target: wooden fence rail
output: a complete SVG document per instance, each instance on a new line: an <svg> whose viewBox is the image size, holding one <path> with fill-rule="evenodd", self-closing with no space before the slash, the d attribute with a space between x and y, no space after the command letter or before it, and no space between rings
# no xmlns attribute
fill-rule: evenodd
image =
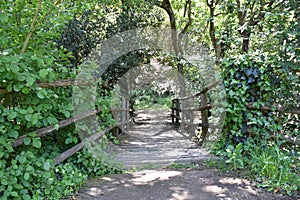
<svg viewBox="0 0 300 200"><path fill-rule="evenodd" d="M251 103L247 105L247 108L251 110L256 110L269 111L273 111L285 113L294 114L300 115L300 108L289 108L277 106L263 106L257 107L253 105L255 104Z"/></svg>
<svg viewBox="0 0 300 200"><path fill-rule="evenodd" d="M250 111L251 110L270 111L282 113L297 115L300 115L300 108L289 108L276 105L272 106L258 106L260 107L254 106L254 103L251 103L247 105L247 107ZM300 147L300 140L299 136L297 137L282 135L280 134L280 137L281 137L287 142L294 145L299 145ZM270 137L274 139L277 139L279 136L279 135L278 135L274 133L270 133ZM256 133L250 129L247 129L247 132L251 135L258 134Z"/></svg>
<svg viewBox="0 0 300 200"><path fill-rule="evenodd" d="M179 124L181 119L181 123L190 126L189 130L190 134L194 136L195 134L195 128L201 125L202 131L200 140L203 141L206 137L208 133L208 128L219 128L219 126L218 125L210 124L208 119L209 117L208 110L212 108L212 104L208 104L208 99L207 92L221 83L221 81L215 81L215 82L205 87L200 91L192 95L174 99L172 100L172 104L171 108L172 112L171 116L172 118L172 123L174 123ZM199 97L200 97L200 102L201 100L200 106L195 108L194 107L190 108L181 108L185 101L192 99L194 100ZM200 111L201 113L201 123L194 123L193 114L194 111ZM189 117L190 122L186 122L184 118L185 118L184 114L185 112L189 112L190 118ZM179 113L183 113L181 117Z"/></svg>
<svg viewBox="0 0 300 200"><path fill-rule="evenodd" d="M52 88L63 87L67 87L76 85L81 86L91 86L95 83L88 82L86 81L68 80L57 80L50 83L51 82L37 82L38 86L42 88ZM11 93L4 88L0 88L0 94L7 94ZM102 88L109 90L113 89L105 83L102 83Z"/></svg>
<svg viewBox="0 0 300 200"><path fill-rule="evenodd" d="M69 149L59 155L54 158L54 164L57 165L70 157L79 151L84 147L86 143L90 143L99 139L106 133L110 131L119 126L121 126L130 123L130 119L129 121L119 123L115 125L109 126L111 127L106 127L105 129L100 132L93 134L86 139L86 140L81 142Z"/></svg>
<svg viewBox="0 0 300 200"><path fill-rule="evenodd" d="M93 110L91 111L87 111L75 116L62 121L58 123L58 127L57 128L60 129L75 123L79 121L97 114L102 112L102 110ZM58 130L53 126L52 125L33 131L31 131L37 133L36 137L43 137L47 135L48 135L56 130ZM23 144L24 140L24 139L28 137L28 134L25 134L16 139L11 145L13 146L11 147L17 147Z"/></svg>
<svg viewBox="0 0 300 200"><path fill-rule="evenodd" d="M113 108L108 111L112 114L115 113L119 113L117 120L116 118L117 124L107 127L100 132L90 135L88 138L74 146L70 149L64 152L57 156L54 160L55 165L59 164L79 151L83 148L86 142L91 142L101 138L106 132L118 130L119 132L119 126L123 130L127 129L129 124L132 122L132 118L133 114L131 114L132 110L130 104L130 99L126 95L120 94L120 96L122 103L122 108ZM65 127L98 114L102 113L104 110L90 110L79 114L73 117L63 120L59 122L57 127L51 125L31 132L37 133L36 137L40 138L50 134L57 130ZM11 146L15 148L23 144L25 138L30 136L26 134L21 136L11 143Z"/></svg>
<svg viewBox="0 0 300 200"><path fill-rule="evenodd" d="M213 124L209 124L208 117L208 111L214 106L208 103L207 92L211 89L217 86L221 81L217 81L205 87L200 91L192 95L184 97L173 99L171 107L172 112L171 116L172 118L172 122L177 124L181 123L190 126L188 127L195 127L200 126L202 129L201 137L200 140L203 141L207 136L209 128L222 128L222 126ZM254 103L249 103L246 107L250 110L272 111L276 112L300 115L300 108L288 108L276 105L274 106L261 106L257 107ZM193 113L195 111L201 111L201 123L197 123L189 122L184 121L184 115L180 116L180 113L187 112ZM200 106L198 107L185 108L181 108L184 101L191 99L194 99L200 96ZM300 145L300 141L297 137L293 137L283 136L284 139L289 143L297 145ZM278 138L278 135L272 134L269 136L272 138ZM252 134L256 134L249 129L247 132ZM195 134L194 131L190 133ZM189 131L196 129L193 128Z"/></svg>
<svg viewBox="0 0 300 200"><path fill-rule="evenodd" d="M117 124L107 127L103 130L100 132L90 135L88 138L74 146L70 149L64 152L57 156L54 160L54 164L56 165L62 162L76 153L82 149L86 143L90 143L101 138L104 134L112 130L114 134L117 135L119 134L119 129L120 127L123 131L128 129L128 125L132 122L132 118L130 114L131 111L130 106L130 100L125 96L120 94L120 95L122 102L122 108L118 108L110 109L111 114L117 113L117 116L115 116L117 123Z"/></svg>
<svg viewBox="0 0 300 200"><path fill-rule="evenodd" d="M109 109L110 113L114 113L119 112L119 117L116 124L105 128L105 129L100 132L91 135L86 139L77 144L71 148L60 154L54 159L54 164L57 165L73 155L77 152L81 150L85 146L86 142L91 142L101 138L104 134L112 130L119 130L119 127L126 128L128 124L129 124L133 121L132 114L133 111L130 104L131 100L127 95L123 94L119 94L122 102L122 108L117 108ZM104 111L100 110L92 110L86 111L75 116L61 121L59 122L57 127L51 125L51 126L44 127L34 131L37 135L35 137L41 138L52 133L57 130L63 128L80 121L101 113ZM88 81L66 80L57 80L53 82L36 82L40 88L48 88L67 87L76 85L79 86L91 86L94 84ZM25 139L30 135L26 134L21 136L11 143L11 146L15 148L23 144ZM0 88L0 95L3 94L5 95L13 92L9 91L4 88ZM102 88L109 90L113 89L105 83L102 83Z"/></svg>

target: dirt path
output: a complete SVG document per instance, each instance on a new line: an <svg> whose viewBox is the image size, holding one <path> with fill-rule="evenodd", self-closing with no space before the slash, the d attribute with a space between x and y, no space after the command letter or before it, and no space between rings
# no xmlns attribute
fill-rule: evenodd
<svg viewBox="0 0 300 200"><path fill-rule="evenodd" d="M111 175L89 180L76 197L79 200L141 200L238 200L282 200L297 199L280 195L269 193L254 186L248 181L224 174L215 169L171 170L162 169L160 170L143 170L143 171Z"/></svg>

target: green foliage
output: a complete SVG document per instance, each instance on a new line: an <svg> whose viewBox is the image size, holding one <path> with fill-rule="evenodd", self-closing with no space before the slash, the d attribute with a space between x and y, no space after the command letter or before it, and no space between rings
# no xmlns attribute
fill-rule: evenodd
<svg viewBox="0 0 300 200"><path fill-rule="evenodd" d="M74 125L58 130L58 122L71 117L73 113L72 98L72 87L41 87L40 84L45 82L50 84L58 80L73 80L76 76L76 70L66 67L71 64L73 56L64 49L57 49L58 44L53 41L58 41L66 21L71 20L76 12L82 12L94 3L85 2L69 3L65 2L55 6L52 1L42 1L41 10L37 9L39 0L29 3L25 1L0 3L0 32L1 36L0 55L0 87L1 91L0 98L0 172L1 176L0 195L4 199L58 199L66 195L72 194L88 176L114 172L103 160L96 159L84 151L82 152L83 156L76 155L71 158L75 163L69 162L54 167L53 159L62 152L79 143L80 139ZM57 131L42 138L37 138L35 130L52 125ZM104 112L97 118L104 121L103 126L113 123L109 112ZM17 138L26 135L30 136L24 139L24 144L13 149L12 144ZM99 95L97 106L108 107L104 111L109 109L109 101ZM37 25L33 30L31 22L38 10ZM22 47L25 43L25 38L29 38L27 47L21 52ZM76 166L76 159L80 157L78 164L86 163L80 167ZM27 33L32 30L32 35Z"/></svg>
<svg viewBox="0 0 300 200"><path fill-rule="evenodd" d="M268 187L269 192L273 190L277 191L278 189L285 191L289 195L295 193L300 190L298 182L300 177L299 171L296 169L299 169L299 160L296 156L292 156L287 152L282 151L278 146L278 144L269 145L263 144L257 144L252 140L248 143L247 148L250 148L249 155L250 159L246 161L248 165L250 171L255 175L256 179L259 183L259 186Z"/></svg>
<svg viewBox="0 0 300 200"><path fill-rule="evenodd" d="M296 115L288 114L283 117L272 110L268 111L247 109L247 105L251 103L258 108L262 106L272 106L278 103L287 107L290 106L300 105L296 98L289 99L290 93L299 94L299 89L292 86L298 81L291 81L289 75L293 76L293 74L287 72L287 74L278 69L279 62L275 58L264 55L245 55L239 57L223 60L223 74L225 87L227 96L226 117L223 132L223 137L215 147L215 153L227 159L226 163L234 169L243 169L251 172L251 174L261 180L261 186L267 187L271 190L285 192L290 195L299 192L299 188L296 182L300 176L295 167L299 167L299 160L295 154L298 155L300 149L295 145L286 143L284 137L299 136L299 120ZM281 91L283 95L279 95L276 91ZM254 142L254 138L259 141L258 143ZM275 133L277 140L273 139ZM284 91L283 88L289 89ZM286 99L281 98L284 96Z"/></svg>
<svg viewBox="0 0 300 200"><path fill-rule="evenodd" d="M226 99L228 104L226 110L225 128L225 132L227 132L229 138L238 143L240 142L244 142L247 137L248 120L247 115L248 111L246 107L251 101L257 105L262 105L266 102L271 103L270 98L269 92L272 88L270 81L271 72L268 64L258 60L254 61L247 56L242 56L235 59L223 59L223 71L224 83L226 91Z"/></svg>
<svg viewBox="0 0 300 200"><path fill-rule="evenodd" d="M228 145L226 149L226 155L229 159L225 162L228 163L229 163L233 165L233 169L240 169L244 167L244 162L242 157L243 145L244 144L240 143L235 147L231 145Z"/></svg>
<svg viewBox="0 0 300 200"><path fill-rule="evenodd" d="M89 178L99 176L106 174L116 173L120 173L121 171L118 169L112 166L109 166L108 164L108 160L104 160L100 157L91 153L92 152L88 150L84 150L80 152L79 152L76 157L76 160L73 160L74 163L80 171L84 174L88 174L89 176Z"/></svg>
<svg viewBox="0 0 300 200"><path fill-rule="evenodd" d="M101 155L96 155L86 150L81 151L60 165L54 166L53 160L57 155L82 141L84 137L79 137L75 127L71 126L58 130L58 122L71 117L73 112L72 99L72 87L41 87L42 82L50 84L58 80L74 80L84 58L102 41L117 33L136 28L162 25L164 20L168 20L159 8L153 7L162 1L103 1L99 2L91 0L81 1L57 1L56 5L50 0L34 0L29 2L25 1L4 1L0 3L0 161L0 196L4 199L58 199L74 193L88 177L118 172L108 161L110 157L105 155L107 150L105 146L100 150L94 149ZM292 195L299 191L299 146L287 144L285 137L299 137L299 115L279 114L272 111L250 110L245 106L251 102L257 107L275 104L287 107L299 107L299 9L296 1L283 1L273 9L267 9L259 14L265 14L255 26L247 27L238 25L237 11L235 1L228 0L215 7L217 16L214 20L217 28L215 32L225 56L233 56L222 60L221 64L227 97L226 120L222 138L214 151L228 159L226 163L234 169L249 169L263 185L275 190L281 189ZM112 85L130 69L142 63L149 63L150 58L158 53L141 49L121 56L110 65L101 78ZM194 22L188 28L191 38L210 48L209 34L202 28L211 20L205 2L192 2ZM91 124L101 124L88 130L86 126L82 128L88 136L115 122L109 112L111 96L103 97L109 93L100 89L101 81L98 82L95 108L104 110ZM153 103L171 106L167 92L160 96L153 88L144 88L136 91L134 95L138 106L148 106ZM186 1L171 1L176 16L178 29L185 28L187 17L182 15ZM238 56L242 40L240 33L245 29L252 32L249 55ZM189 80L202 83L196 69L182 63ZM39 139L35 130L51 125L57 130L52 134ZM185 62L163 54L162 58L176 68L178 62ZM25 135L24 144L18 147L12 147L14 140ZM248 20L257 13L245 4ZM253 141L254 136L246 130L252 128L261 144ZM82 98L74 98L79 104L84 102ZM258 2L252 1L254 8L258 8ZM278 136L276 140L270 134ZM103 144L108 144L104 138Z"/></svg>
<svg viewBox="0 0 300 200"><path fill-rule="evenodd" d="M196 168L197 165L193 163L173 163L166 168L171 169L192 169Z"/></svg>
<svg viewBox="0 0 300 200"><path fill-rule="evenodd" d="M134 109L150 109L148 108L157 109L167 109L171 107L171 99L170 95L167 90L165 92L161 94L161 89L156 88L154 84L152 84L144 88L140 88L133 91L132 98L132 99L134 103Z"/></svg>

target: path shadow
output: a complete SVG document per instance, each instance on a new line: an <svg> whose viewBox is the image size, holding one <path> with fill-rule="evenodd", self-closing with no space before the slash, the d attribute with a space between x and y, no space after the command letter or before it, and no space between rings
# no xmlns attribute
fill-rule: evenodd
<svg viewBox="0 0 300 200"><path fill-rule="evenodd" d="M254 187L249 181L222 175L220 172L214 169L205 169L201 170L147 170L126 174L105 176L97 179L90 180L77 196L77 200L94 200L98 199L103 200L131 200L135 199L142 200L172 200L170 199L179 200L233 200L237 199L246 200L280 200L284 199L288 200L293 198L290 198L268 193L260 189Z"/></svg>

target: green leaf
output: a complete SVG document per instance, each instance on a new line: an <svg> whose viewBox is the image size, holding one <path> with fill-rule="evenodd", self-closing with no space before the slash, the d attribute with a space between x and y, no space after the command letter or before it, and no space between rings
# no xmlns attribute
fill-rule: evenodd
<svg viewBox="0 0 300 200"><path fill-rule="evenodd" d="M24 81L25 80L25 76L21 74L17 76L18 81Z"/></svg>
<svg viewBox="0 0 300 200"><path fill-rule="evenodd" d="M35 81L35 78L31 77L32 76L27 76L26 79L27 86L30 86L28 87L32 86Z"/></svg>
<svg viewBox="0 0 300 200"><path fill-rule="evenodd" d="M1 182L2 185L8 185L8 183L6 179L2 179Z"/></svg>
<svg viewBox="0 0 300 200"><path fill-rule="evenodd" d="M32 137L36 137L37 133L36 135L36 132L32 132L28 133L28 136Z"/></svg>
<svg viewBox="0 0 300 200"><path fill-rule="evenodd" d="M25 145L29 145L31 143L31 139L27 137L28 138L24 138L24 143Z"/></svg>
<svg viewBox="0 0 300 200"><path fill-rule="evenodd" d="M8 15L4 13L0 13L0 21L3 22L8 22Z"/></svg>
<svg viewBox="0 0 300 200"><path fill-rule="evenodd" d="M23 89L21 90L23 94L29 94L30 90L29 88L23 87L25 88L21 88Z"/></svg>
<svg viewBox="0 0 300 200"><path fill-rule="evenodd" d="M35 115L32 115L31 120L31 122L34 126L38 121L38 114L33 114Z"/></svg>
<svg viewBox="0 0 300 200"><path fill-rule="evenodd" d="M25 172L24 177L25 180L28 180L30 176L31 175L27 172Z"/></svg>
<svg viewBox="0 0 300 200"><path fill-rule="evenodd" d="M59 130L59 124L55 124L54 127L55 130Z"/></svg>
<svg viewBox="0 0 300 200"><path fill-rule="evenodd" d="M49 171L51 166L49 162L45 162L43 168L45 169L43 170Z"/></svg>
<svg viewBox="0 0 300 200"><path fill-rule="evenodd" d="M43 177L47 179L51 177L51 173L49 172L44 172L43 175Z"/></svg>
<svg viewBox="0 0 300 200"><path fill-rule="evenodd" d="M18 73L19 71L19 67L16 65L11 65L10 68L13 73Z"/></svg>
<svg viewBox="0 0 300 200"><path fill-rule="evenodd" d="M12 85L10 83L6 88L8 92L11 92L12 90Z"/></svg>
<svg viewBox="0 0 300 200"><path fill-rule="evenodd" d="M27 110L23 109L19 109L19 111L18 109L19 113L23 114L23 115L27 113Z"/></svg>
<svg viewBox="0 0 300 200"><path fill-rule="evenodd" d="M56 122L53 118L52 116L48 116L47 119L47 121L50 125Z"/></svg>
<svg viewBox="0 0 300 200"><path fill-rule="evenodd" d="M28 167L27 165L26 171L31 172L33 172L35 170L33 166L29 165Z"/></svg>
<svg viewBox="0 0 300 200"><path fill-rule="evenodd" d="M39 75L43 78L45 78L48 74L48 70L46 69L42 69L39 71Z"/></svg>
<svg viewBox="0 0 300 200"><path fill-rule="evenodd" d="M24 194L23 196L22 194L22 199L25 200L31 200L31 198L28 194Z"/></svg>
<svg viewBox="0 0 300 200"><path fill-rule="evenodd" d="M43 99L44 99L44 96L40 90L37 94L38 98Z"/></svg>
<svg viewBox="0 0 300 200"><path fill-rule="evenodd" d="M12 129L10 131L9 129L8 135L13 138L17 138L18 136L18 132L16 130Z"/></svg>
<svg viewBox="0 0 300 200"><path fill-rule="evenodd" d="M12 119L16 118L17 114L18 113L14 111L12 112L8 115L8 120L12 120Z"/></svg>
<svg viewBox="0 0 300 200"><path fill-rule="evenodd" d="M4 143L4 145L9 152L13 152L14 150L11 145L10 143Z"/></svg>
<svg viewBox="0 0 300 200"><path fill-rule="evenodd" d="M26 113L25 118L29 123L31 121L32 115L33 114L27 114Z"/></svg>
<svg viewBox="0 0 300 200"><path fill-rule="evenodd" d="M27 159L26 156L21 155L18 159L21 164L25 163Z"/></svg>
<svg viewBox="0 0 300 200"><path fill-rule="evenodd" d="M65 144L70 144L74 141L73 140L72 138L68 138L65 140Z"/></svg>
<svg viewBox="0 0 300 200"><path fill-rule="evenodd" d="M18 195L18 193L14 191L12 193L11 191L11 196L17 197Z"/></svg>
<svg viewBox="0 0 300 200"><path fill-rule="evenodd" d="M17 92L21 90L24 86L22 83L18 83L12 87L15 89L13 90Z"/></svg>
<svg viewBox="0 0 300 200"><path fill-rule="evenodd" d="M40 138L34 138L33 141L33 145L34 147L39 149L41 147L41 143Z"/></svg>

